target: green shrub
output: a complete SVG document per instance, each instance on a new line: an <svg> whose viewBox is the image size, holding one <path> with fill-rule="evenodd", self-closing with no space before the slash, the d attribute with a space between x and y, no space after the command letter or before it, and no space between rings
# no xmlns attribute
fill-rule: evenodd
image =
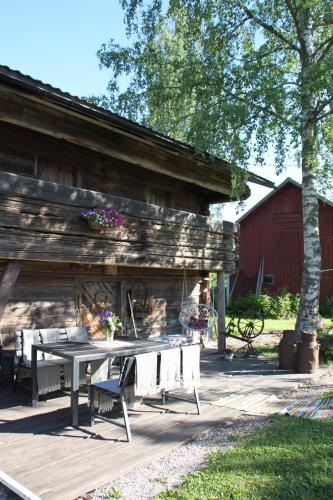
<svg viewBox="0 0 333 500"><path fill-rule="evenodd" d="M325 362L329 362L333 361L333 329L323 328L321 329L317 329L318 339L320 343L320 357L321 361Z"/></svg>
<svg viewBox="0 0 333 500"><path fill-rule="evenodd" d="M321 316L328 318L332 318L333 316L333 297L329 297L331 298L326 298L321 300L320 302L319 311Z"/></svg>
<svg viewBox="0 0 333 500"><path fill-rule="evenodd" d="M261 311L264 317L268 319L288 319L297 315L300 303L300 299L299 295L294 295L284 289L279 291L277 295L273 296L264 294L258 295L250 293L243 297L239 297L232 303L228 306L227 310L228 314L238 317L243 315L248 311Z"/></svg>
<svg viewBox="0 0 333 500"><path fill-rule="evenodd" d="M289 293L290 301L290 307L291 317L296 317L298 313L300 306L300 294L295 294Z"/></svg>

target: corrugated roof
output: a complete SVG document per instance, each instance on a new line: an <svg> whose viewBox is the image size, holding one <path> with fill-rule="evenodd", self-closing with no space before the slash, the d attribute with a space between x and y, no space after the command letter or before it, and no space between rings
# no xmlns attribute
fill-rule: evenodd
<svg viewBox="0 0 333 500"><path fill-rule="evenodd" d="M87 101L46 83L5 66L0 65L0 81L29 91L34 95L38 95L57 102L59 105L70 108L82 114L88 114L93 115L95 119L102 119L110 122L120 128L129 130L136 135L141 136L149 137L158 142L171 149L177 150L185 154L189 154L193 157L197 157L197 154L193 147L185 143L169 137L143 125L137 123ZM251 172L248 172L248 181L268 187L274 187L274 183L266 179ZM213 157L207 153L205 156L208 161L213 160L215 166L224 169L229 167L228 161L222 159Z"/></svg>

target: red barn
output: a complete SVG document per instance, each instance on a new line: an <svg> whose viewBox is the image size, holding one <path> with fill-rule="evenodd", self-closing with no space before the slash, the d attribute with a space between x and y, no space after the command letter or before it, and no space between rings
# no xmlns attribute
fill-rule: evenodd
<svg viewBox="0 0 333 500"><path fill-rule="evenodd" d="M303 261L303 236L302 213L302 186L292 179L288 178L237 221L240 225L240 252L239 273L236 279L233 296L244 295L250 291L255 292L261 261L263 265L263 278L262 291L271 294L277 293L280 289L285 288L294 293L300 293ZM322 254L322 270L333 269L333 204L319 196L319 219ZM322 272L321 281L321 298L331 297L333 293L333 271Z"/></svg>

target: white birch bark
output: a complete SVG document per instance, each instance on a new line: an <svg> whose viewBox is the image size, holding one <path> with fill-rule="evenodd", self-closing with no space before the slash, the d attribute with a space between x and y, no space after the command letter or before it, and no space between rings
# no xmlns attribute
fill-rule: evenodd
<svg viewBox="0 0 333 500"><path fill-rule="evenodd" d="M312 29L310 14L305 8L300 20L300 28L304 42L302 50L301 63L302 67L301 92L301 104L302 108L301 125L302 149L302 198L303 220L303 235L304 257L301 294L301 303L296 328L297 334L300 335L301 331L313 327L319 308L321 256L319 229L319 216L318 199L315 184L315 179L317 163L317 147L316 127L314 111L315 107L314 101L311 91L311 80L309 76L311 69L311 56L313 52Z"/></svg>

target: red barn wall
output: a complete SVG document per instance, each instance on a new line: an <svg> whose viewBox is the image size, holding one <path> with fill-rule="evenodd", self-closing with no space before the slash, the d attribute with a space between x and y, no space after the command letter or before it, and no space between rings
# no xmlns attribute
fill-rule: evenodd
<svg viewBox="0 0 333 500"><path fill-rule="evenodd" d="M333 207L327 204L320 202L319 209L319 222L321 241L321 246L322 262L321 266L322 270L333 269ZM321 298L324 298L333 296L333 270L328 272L322 272L321 277Z"/></svg>
<svg viewBox="0 0 333 500"><path fill-rule="evenodd" d="M282 288L286 288L294 293L300 293L303 258L303 242L302 219L301 189L291 183L287 183L270 198L245 218L240 224L240 251L239 274L235 288L234 296L243 295L251 291L255 291L260 259L264 256L264 274L270 274L274 276L273 285L263 284L263 291L273 295ZM322 249L322 269L333 268L333 208L320 202L320 230ZM333 272L322 273L321 288L321 298L333 296Z"/></svg>

